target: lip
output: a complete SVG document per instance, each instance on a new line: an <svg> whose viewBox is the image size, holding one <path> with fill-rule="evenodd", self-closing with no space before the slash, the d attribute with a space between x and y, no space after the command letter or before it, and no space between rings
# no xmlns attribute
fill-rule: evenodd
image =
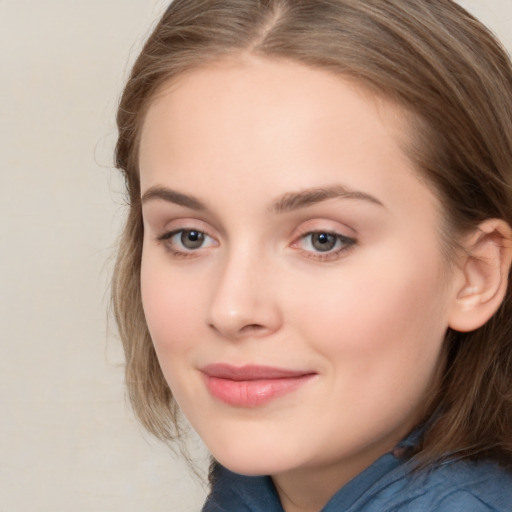
<svg viewBox="0 0 512 512"><path fill-rule="evenodd" d="M293 392L314 377L316 373L311 371L293 370L267 366L249 365L238 367L226 364L211 364L200 369L202 373L207 389L213 397L231 406L248 408L261 406L273 400Z"/></svg>

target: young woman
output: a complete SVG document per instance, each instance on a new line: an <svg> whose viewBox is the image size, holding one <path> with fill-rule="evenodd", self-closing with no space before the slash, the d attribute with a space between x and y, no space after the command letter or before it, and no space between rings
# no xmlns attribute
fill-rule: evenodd
<svg viewBox="0 0 512 512"><path fill-rule="evenodd" d="M130 210L120 247L113 287L114 307L126 354L127 385L137 415L148 430L163 440L179 438L179 414L183 412L212 453L211 492L203 511L512 511L512 320L509 281L512 246L512 66L503 48L481 24L451 0L174 0L139 55L123 95L118 114L117 165L126 177Z"/></svg>

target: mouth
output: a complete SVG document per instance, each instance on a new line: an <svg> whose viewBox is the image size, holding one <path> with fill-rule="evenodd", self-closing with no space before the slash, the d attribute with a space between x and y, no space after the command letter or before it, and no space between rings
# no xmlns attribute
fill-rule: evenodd
<svg viewBox="0 0 512 512"><path fill-rule="evenodd" d="M248 408L261 406L273 400L293 392L305 384L316 375L316 372L285 369L266 366L250 365L239 367L223 364L212 364L201 369L207 389L213 397L231 406Z"/></svg>

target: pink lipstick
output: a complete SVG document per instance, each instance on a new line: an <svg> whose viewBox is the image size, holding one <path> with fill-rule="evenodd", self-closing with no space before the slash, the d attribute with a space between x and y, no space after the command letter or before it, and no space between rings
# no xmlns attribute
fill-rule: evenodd
<svg viewBox="0 0 512 512"><path fill-rule="evenodd" d="M225 364L212 364L201 369L207 388L211 395L225 403L237 407L256 407L267 403L274 399L294 391L316 375L314 372L309 372L277 368L273 367L249 365L241 367L237 367Z"/></svg>

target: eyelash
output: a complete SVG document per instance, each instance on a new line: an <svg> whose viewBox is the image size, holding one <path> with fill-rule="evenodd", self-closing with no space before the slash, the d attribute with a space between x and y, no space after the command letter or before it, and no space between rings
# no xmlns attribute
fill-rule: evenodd
<svg viewBox="0 0 512 512"><path fill-rule="evenodd" d="M356 245L357 241L354 239L333 231L323 230L315 230L311 231L307 231L300 235L292 245L292 247L296 247L303 253L305 257L319 261L335 261L344 255ZM308 250L300 249L298 246L299 243L309 238L311 238L316 235L324 235L328 237L334 237L335 241L335 244L341 246L334 250L329 250L324 252L320 251ZM310 245L313 243L310 240Z"/></svg>
<svg viewBox="0 0 512 512"><path fill-rule="evenodd" d="M197 233L201 237L207 238L213 240L213 238L203 231L199 229L187 228L182 228L167 232L157 237L157 241L163 244L166 250L169 251L172 256L179 258L190 258L199 256L198 249L204 248L202 246L195 249L177 249L176 244L171 240L176 236L180 234L182 238L185 233Z"/></svg>
<svg viewBox="0 0 512 512"><path fill-rule="evenodd" d="M312 230L303 232L291 245L291 247L298 249L305 257L319 261L335 261L356 245L357 241L354 239L338 233L326 230ZM165 248L173 257L180 258L192 258L200 256L198 253L200 249L204 249L203 245L194 249L176 249L176 243L171 240L178 235L197 233L198 236L213 240L207 233L199 229L187 228L180 228L163 234L157 237L157 241L163 244ZM336 245L341 245L336 250L318 251L301 249L298 244L316 235L321 236L334 237Z"/></svg>

